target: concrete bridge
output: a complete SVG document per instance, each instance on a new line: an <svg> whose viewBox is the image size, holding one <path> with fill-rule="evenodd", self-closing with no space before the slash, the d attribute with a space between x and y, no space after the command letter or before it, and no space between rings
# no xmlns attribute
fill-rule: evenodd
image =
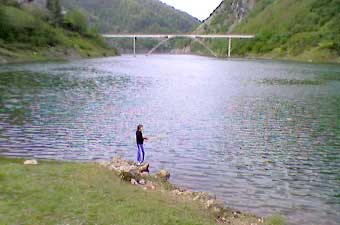
<svg viewBox="0 0 340 225"><path fill-rule="evenodd" d="M250 39L255 38L255 35L232 34L210 34L206 35L194 34L103 34L102 36L105 38L132 38L133 40L133 51L135 56L136 54L136 44L137 38L148 38L163 39L152 49L147 53L147 56L151 54L164 43L173 38L179 38L177 37L185 38L189 38L193 39L199 43L207 49L210 53L216 57L218 56L214 52L200 39L209 38L215 39L219 38L219 39L223 38L228 39L228 57L231 57L231 49L232 39Z"/></svg>

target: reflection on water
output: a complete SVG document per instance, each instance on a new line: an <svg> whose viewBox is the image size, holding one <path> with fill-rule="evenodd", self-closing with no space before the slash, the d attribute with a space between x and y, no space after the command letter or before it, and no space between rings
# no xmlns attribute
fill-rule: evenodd
<svg viewBox="0 0 340 225"><path fill-rule="evenodd" d="M139 122L145 124L145 134L154 138L146 144L147 159L155 169L166 168L172 172L174 182L196 190L210 191L226 201L228 205L263 215L279 212L287 215L292 222L298 224L340 224L340 191L340 67L335 65L321 65L257 61L228 61L189 56L123 57L76 61L68 63L56 63L9 65L0 67L0 154L16 157L30 157L80 161L108 159L117 153L131 159L135 159L134 129Z"/></svg>

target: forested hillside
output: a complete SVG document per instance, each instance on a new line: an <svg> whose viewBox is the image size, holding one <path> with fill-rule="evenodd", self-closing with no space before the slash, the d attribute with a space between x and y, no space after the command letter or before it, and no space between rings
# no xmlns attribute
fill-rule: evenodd
<svg viewBox="0 0 340 225"><path fill-rule="evenodd" d="M31 61L55 59L59 59L102 56L117 54L116 50L109 47L99 35L92 29L88 25L87 18L80 11L74 10L64 14L58 0L48 0L45 7L30 1L1 0L0 3L0 63L26 61Z"/></svg>
<svg viewBox="0 0 340 225"><path fill-rule="evenodd" d="M176 33L189 32L195 29L199 25L199 21L195 18L184 12L175 9L157 0L95 0L97 1L89 0L62 0L62 4L68 9L75 9L73 8L81 9L87 13L92 25L98 28L99 31L107 33L107 32L116 33L132 33L130 32L139 33Z"/></svg>
<svg viewBox="0 0 340 225"><path fill-rule="evenodd" d="M340 62L340 0L265 0L225 0L210 18L201 26L196 31L200 33L237 33L256 34L257 38L251 41L239 40L233 42L233 55L244 56L274 58L281 58L311 61L319 61ZM227 51L227 41L210 41L209 45L222 56L225 56Z"/></svg>

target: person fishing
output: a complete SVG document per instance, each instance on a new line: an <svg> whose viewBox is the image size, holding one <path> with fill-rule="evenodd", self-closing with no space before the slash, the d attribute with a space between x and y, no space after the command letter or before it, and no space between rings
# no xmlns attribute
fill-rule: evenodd
<svg viewBox="0 0 340 225"><path fill-rule="evenodd" d="M148 138L144 137L143 136L143 124L142 126L141 124L137 126L136 136L137 148L137 157L138 165L140 165L144 162L145 156L144 145L144 140L148 140Z"/></svg>

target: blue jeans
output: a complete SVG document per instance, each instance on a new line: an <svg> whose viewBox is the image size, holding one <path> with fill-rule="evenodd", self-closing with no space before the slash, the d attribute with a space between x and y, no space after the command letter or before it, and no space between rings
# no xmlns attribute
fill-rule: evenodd
<svg viewBox="0 0 340 225"><path fill-rule="evenodd" d="M144 150L143 144L137 144L138 151L137 152L137 160L140 164L144 162L145 153Z"/></svg>

